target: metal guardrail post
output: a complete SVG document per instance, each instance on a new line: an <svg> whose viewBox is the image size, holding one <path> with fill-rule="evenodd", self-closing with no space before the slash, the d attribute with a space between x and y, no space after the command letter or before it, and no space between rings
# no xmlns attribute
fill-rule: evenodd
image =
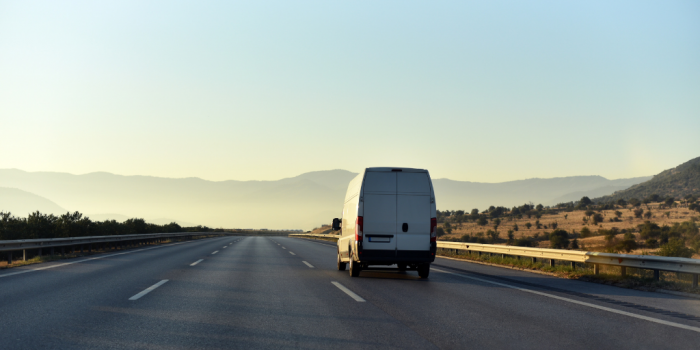
<svg viewBox="0 0 700 350"><path fill-rule="evenodd" d="M692 277L692 286L693 288L697 288L698 286L698 274L693 274Z"/></svg>
<svg viewBox="0 0 700 350"><path fill-rule="evenodd" d="M621 275L622 277L626 277L627 273L626 268L625 266L621 266Z"/></svg>
<svg viewBox="0 0 700 350"><path fill-rule="evenodd" d="M23 261L26 261L26 250L23 249L22 251L23 257Z"/></svg>
<svg viewBox="0 0 700 350"><path fill-rule="evenodd" d="M576 263L573 261L571 261L570 264L571 269L574 270L576 269Z"/></svg>
<svg viewBox="0 0 700 350"><path fill-rule="evenodd" d="M555 261L554 259L550 259L549 266L551 267L555 267Z"/></svg>
<svg viewBox="0 0 700 350"><path fill-rule="evenodd" d="M598 264L594 264L594 275L598 275L600 272L600 265Z"/></svg>
<svg viewBox="0 0 700 350"><path fill-rule="evenodd" d="M8 252L7 255L8 266L9 265L13 264L12 263L12 252Z"/></svg>
<svg viewBox="0 0 700 350"><path fill-rule="evenodd" d="M654 269L653 272L653 280L655 281L659 281L660 279L660 270L656 269Z"/></svg>

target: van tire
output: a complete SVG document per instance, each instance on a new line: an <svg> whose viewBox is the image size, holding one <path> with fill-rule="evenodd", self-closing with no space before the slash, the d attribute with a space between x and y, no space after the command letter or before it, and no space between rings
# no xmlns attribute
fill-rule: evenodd
<svg viewBox="0 0 700 350"><path fill-rule="evenodd" d="M341 252L338 252L337 257L337 267L338 271L344 271L346 270L346 266L347 264L341 260L340 253Z"/></svg>
<svg viewBox="0 0 700 350"><path fill-rule="evenodd" d="M355 260L351 257L350 261L349 272L351 277L358 277L360 273L360 264L354 261Z"/></svg>
<svg viewBox="0 0 700 350"><path fill-rule="evenodd" d="M407 264L403 263L398 263L397 266L399 271L406 271L407 269Z"/></svg>
<svg viewBox="0 0 700 350"><path fill-rule="evenodd" d="M427 279L429 275L430 269L430 264L423 264L425 265L420 265L418 268L418 273L420 278L423 279Z"/></svg>

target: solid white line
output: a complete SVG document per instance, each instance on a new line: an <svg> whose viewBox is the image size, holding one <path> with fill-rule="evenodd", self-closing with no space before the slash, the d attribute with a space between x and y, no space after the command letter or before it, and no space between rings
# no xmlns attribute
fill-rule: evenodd
<svg viewBox="0 0 700 350"><path fill-rule="evenodd" d="M308 266L310 268L314 268L314 266L309 263L305 261L301 261Z"/></svg>
<svg viewBox="0 0 700 350"><path fill-rule="evenodd" d="M214 252L210 254L213 255L219 252L220 251L214 251Z"/></svg>
<svg viewBox="0 0 700 350"><path fill-rule="evenodd" d="M5 277L27 273L31 272L44 270L58 267L63 266L75 264L89 261L94 260L102 259L115 256L134 253L137 252L165 247L166 245L161 245L163 246L159 246L148 248L132 250L125 252L95 257L72 262L63 263L55 265L48 266L32 269L23 270L16 272L0 275L0 278ZM176 244L168 244L167 246L174 245Z"/></svg>
<svg viewBox="0 0 700 350"><path fill-rule="evenodd" d="M191 264L190 265L190 266L194 266L203 261L203 259L201 259Z"/></svg>
<svg viewBox="0 0 700 350"><path fill-rule="evenodd" d="M157 283L137 294L128 299L131 300L137 300L147 294L159 287L169 281L167 279L161 281Z"/></svg>
<svg viewBox="0 0 700 350"><path fill-rule="evenodd" d="M335 281L330 282L344 292L352 298L358 302L365 302L366 300L362 298L341 284Z"/></svg>
<svg viewBox="0 0 700 350"><path fill-rule="evenodd" d="M296 255L296 254L290 251L288 252L292 255Z"/></svg>
<svg viewBox="0 0 700 350"><path fill-rule="evenodd" d="M594 304L571 299L537 291L511 285L469 276L433 268L432 270L457 276L464 278L475 280L500 286L514 289L525 292L539 295L576 304L614 313L640 319L673 327L694 331L700 333L700 328L663 320L655 318L632 313L611 308Z"/></svg>

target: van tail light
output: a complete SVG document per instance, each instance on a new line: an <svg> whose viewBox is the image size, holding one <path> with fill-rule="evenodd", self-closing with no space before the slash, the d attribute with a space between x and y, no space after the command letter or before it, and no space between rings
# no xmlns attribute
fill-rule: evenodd
<svg viewBox="0 0 700 350"><path fill-rule="evenodd" d="M363 218L362 216L358 216L356 220L355 233L355 240L359 242L363 242Z"/></svg>
<svg viewBox="0 0 700 350"><path fill-rule="evenodd" d="M431 218L430 223L430 242L436 242L437 238L437 218Z"/></svg>

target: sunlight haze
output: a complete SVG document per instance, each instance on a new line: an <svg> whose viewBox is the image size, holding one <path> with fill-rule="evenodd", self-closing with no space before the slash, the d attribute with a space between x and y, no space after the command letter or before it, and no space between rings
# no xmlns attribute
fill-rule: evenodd
<svg viewBox="0 0 700 350"><path fill-rule="evenodd" d="M700 146L700 5L695 1L630 2L461 2L303 2L60 1L4 1L0 3L0 112L2 127L0 168L80 174L103 171L124 175L146 175L177 178L198 177L209 180L276 180L318 170L345 169L356 173L368 166L403 166L430 169L433 178L488 182L581 175L599 175L612 179L652 175L695 157Z"/></svg>

